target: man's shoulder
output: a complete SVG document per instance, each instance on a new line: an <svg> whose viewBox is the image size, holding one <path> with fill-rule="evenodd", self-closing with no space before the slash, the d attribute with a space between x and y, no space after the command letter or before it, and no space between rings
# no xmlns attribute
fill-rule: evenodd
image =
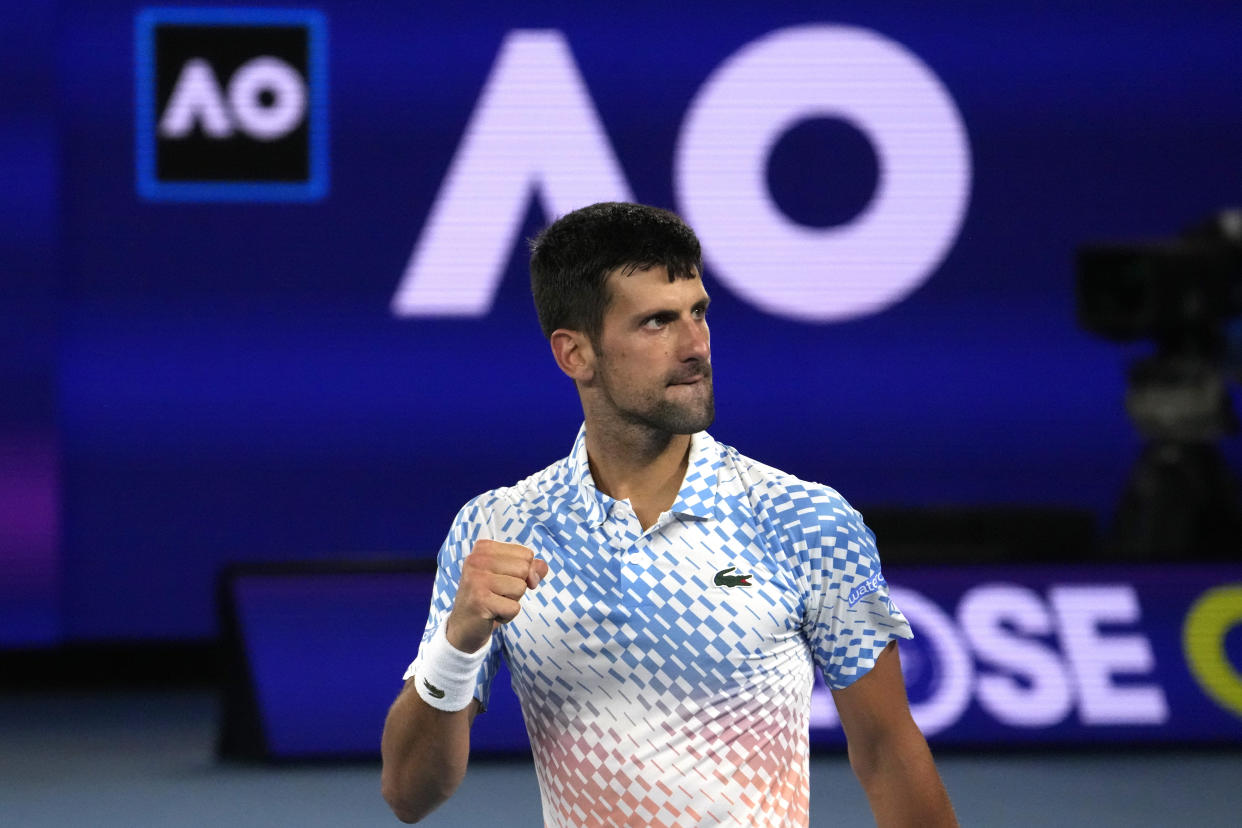
<svg viewBox="0 0 1242 828"><path fill-rule="evenodd" d="M830 525L861 523L861 516L837 490L825 484L805 479L744 455L732 447L721 444L723 464L736 474L736 479L757 514L777 525L791 528L808 529Z"/></svg>
<svg viewBox="0 0 1242 828"><path fill-rule="evenodd" d="M473 497L463 506L459 518L481 520L500 516L516 518L527 516L537 516L557 510L571 496L572 487L567 468L567 458L563 458L511 485L491 489Z"/></svg>
<svg viewBox="0 0 1242 828"><path fill-rule="evenodd" d="M723 460L736 472L739 483L747 489L780 502L789 502L800 506L811 505L824 505L832 507L850 508L844 497L829 485L805 479L742 454L732 447L721 444Z"/></svg>

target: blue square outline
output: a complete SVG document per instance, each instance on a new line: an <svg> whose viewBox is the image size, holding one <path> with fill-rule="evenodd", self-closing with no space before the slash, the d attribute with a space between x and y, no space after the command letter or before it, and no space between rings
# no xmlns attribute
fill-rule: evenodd
<svg viewBox="0 0 1242 828"><path fill-rule="evenodd" d="M145 200L164 202L304 202L321 200L328 194L328 78L327 23L323 13L314 9L171 7L151 7L140 10L135 18L134 41L135 71L135 164L137 193ZM165 23L207 25L305 25L308 33L309 129L309 179L304 183L223 182L213 181L162 182L156 177L155 126L154 32L156 26Z"/></svg>

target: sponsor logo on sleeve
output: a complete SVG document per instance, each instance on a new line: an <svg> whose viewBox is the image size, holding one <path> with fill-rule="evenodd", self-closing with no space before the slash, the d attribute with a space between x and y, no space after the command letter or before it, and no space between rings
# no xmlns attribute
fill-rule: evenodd
<svg viewBox="0 0 1242 828"><path fill-rule="evenodd" d="M849 607L854 607L864 596L874 593L887 585L886 581L882 573L878 572L868 578L861 584L855 587L848 593L847 599Z"/></svg>

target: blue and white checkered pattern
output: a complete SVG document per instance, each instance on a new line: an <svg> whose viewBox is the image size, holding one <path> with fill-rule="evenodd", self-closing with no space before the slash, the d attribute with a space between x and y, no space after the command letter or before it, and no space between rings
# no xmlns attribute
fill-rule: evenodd
<svg viewBox="0 0 1242 828"><path fill-rule="evenodd" d="M450 612L464 559L478 538L525 544L550 565L550 575L523 599L520 615L495 633L490 657L481 671L475 696L485 703L501 656L507 660L531 738L548 826L806 825L808 818L808 717L813 668L819 668L831 688L844 688L868 670L890 639L912 636L906 620L888 597L871 531L838 493L755 462L702 433L693 435L687 474L673 507L645 532L627 502L614 500L594 487L581 430L570 456L519 483L475 498L460 511L444 544L424 642ZM748 577L745 584L717 583L716 574Z"/></svg>

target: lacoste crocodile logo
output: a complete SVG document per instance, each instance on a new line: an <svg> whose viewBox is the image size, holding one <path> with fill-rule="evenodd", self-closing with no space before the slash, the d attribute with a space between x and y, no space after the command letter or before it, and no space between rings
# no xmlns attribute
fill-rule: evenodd
<svg viewBox="0 0 1242 828"><path fill-rule="evenodd" d="M437 699L443 699L446 692L432 685L425 679L423 680L424 686L431 696Z"/></svg>
<svg viewBox="0 0 1242 828"><path fill-rule="evenodd" d="M721 570L716 573L714 579L714 583L719 586L730 587L736 587L740 586L747 587L752 585L750 574L741 574L737 575L729 574L736 570L736 567L731 566Z"/></svg>

